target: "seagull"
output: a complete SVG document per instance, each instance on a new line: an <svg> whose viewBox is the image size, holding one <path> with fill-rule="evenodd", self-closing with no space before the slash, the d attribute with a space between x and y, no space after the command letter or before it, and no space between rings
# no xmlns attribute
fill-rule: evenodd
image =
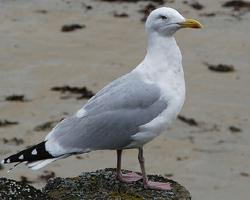
<svg viewBox="0 0 250 200"><path fill-rule="evenodd" d="M142 62L130 72L111 82L90 99L82 108L73 115L66 118L57 124L45 138L42 142L8 157L2 161L3 165L15 162L20 163L25 162L32 170L37 170L54 161L73 155L86 153L97 150L117 150L117 162L116 175L117 179L128 184L142 179L143 183L145 189L166 190L171 190L170 183L165 183L149 181L146 174L143 152L143 146L160 134L166 129L177 116L183 106L185 98L185 85L184 74L182 64L182 56L179 48L173 35L178 30L182 28L202 28L202 24L193 19L186 19L177 11L171 8L165 7L161 7L151 12L146 21L145 26L148 43L147 52ZM138 149L138 159L141 170L141 175L131 172L126 174L121 172L121 161L123 149Z"/></svg>

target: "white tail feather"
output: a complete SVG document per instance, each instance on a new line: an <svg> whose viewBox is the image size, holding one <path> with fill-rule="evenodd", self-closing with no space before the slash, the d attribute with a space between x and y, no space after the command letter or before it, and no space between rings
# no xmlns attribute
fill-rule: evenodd
<svg viewBox="0 0 250 200"><path fill-rule="evenodd" d="M37 161L27 164L29 165L27 166L33 170L37 170L56 160L60 158L58 157L59 158L45 159L47 160Z"/></svg>
<svg viewBox="0 0 250 200"><path fill-rule="evenodd" d="M45 160L38 160L40 161L36 161L27 163L27 166L30 168L44 161Z"/></svg>
<svg viewBox="0 0 250 200"><path fill-rule="evenodd" d="M68 154L55 158L48 159L32 162L27 164L29 168L31 168L33 170L38 170L42 168L50 163L62 158L65 158L69 156Z"/></svg>

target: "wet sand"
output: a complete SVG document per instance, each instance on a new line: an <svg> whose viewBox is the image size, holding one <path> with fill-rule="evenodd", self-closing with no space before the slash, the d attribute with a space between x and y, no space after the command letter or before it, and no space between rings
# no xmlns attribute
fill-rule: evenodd
<svg viewBox="0 0 250 200"><path fill-rule="evenodd" d="M87 101L83 99L78 100L73 95L61 100L63 94L49 90L53 87L67 85L80 87L85 86L95 93L108 83L121 75L130 71L142 60L145 53L146 41L144 30L144 25L141 21L143 15L137 11L141 9L149 2L127 3L113 3L98 1L64 1L60 0L48 1L29 0L11 1L1 0L0 5L0 37L1 41L0 50L0 120L8 120L19 124L7 126L0 126L0 157L2 158L35 143L41 142L48 131L35 131L34 128L46 122L56 121L68 115L73 114ZM249 61L250 45L249 34L250 30L249 23L250 15L247 10L240 18L231 16L233 12L231 8L222 8L223 1L198 1L205 6L202 10L196 10L181 1L163 4L177 9L185 16L199 19L206 27L202 30L181 30L175 36L182 51L187 91L187 97L181 115L194 119L198 122L198 126L191 126L178 120L162 135L145 146L146 165L148 173L168 175L186 187L191 193L194 200L204 200L217 199L224 200L245 199L249 198L250 169L250 128L249 124L250 116L250 72ZM42 187L46 182L38 177L43 175L45 170L55 172L55 176L75 176L84 171L91 171L107 167L115 167L115 151L98 151L76 157L72 157L52 163L42 170L33 172L21 166L7 175L8 165L0 172L0 176L11 178L19 180L21 176L26 176L37 187ZM137 150L127 150L123 159L123 168L139 171L139 166L137 160ZM228 73L213 72L208 69L204 62L212 64L225 64L234 66L235 71ZM61 32L61 27L66 24L79 24L87 27L70 32ZM25 95L26 102L6 101L5 97L14 94ZM129 17L114 17L114 12L121 14L125 12ZM240 132L234 132L229 129L230 125L240 128ZM203 14L214 12L216 16L208 17ZM85 5L93 7L88 9Z"/></svg>

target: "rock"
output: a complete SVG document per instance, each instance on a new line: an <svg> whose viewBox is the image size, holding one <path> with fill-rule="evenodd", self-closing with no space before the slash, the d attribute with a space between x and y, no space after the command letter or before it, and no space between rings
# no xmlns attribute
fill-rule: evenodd
<svg viewBox="0 0 250 200"><path fill-rule="evenodd" d="M50 198L44 194L39 190L27 184L4 178L0 178L0 199L3 200L30 200L37 199L37 200L41 199L46 200L50 200Z"/></svg>
<svg viewBox="0 0 250 200"><path fill-rule="evenodd" d="M143 188L142 180L131 184L123 183L119 182L115 177L115 169L105 169L103 170L99 170L95 172L86 172L77 177L71 178L60 178L50 179L46 186L41 190L48 196L57 200L67 200L65 199L84 200L96 199L101 200L114 200L118 199L125 200L139 200L146 199L169 200L191 200L191 196L189 192L182 186L172 180L156 175L150 175L148 176L150 180L165 182L167 181L170 182L173 189L170 191L163 191L147 190Z"/></svg>
<svg viewBox="0 0 250 200"><path fill-rule="evenodd" d="M172 189L171 191L162 191L148 190L144 189L141 181L129 184L119 182L115 176L115 169L106 169L102 170L99 170L95 172L83 172L80 176L71 178L59 178L50 179L45 187L41 190L36 189L28 184L4 178L0 178L0 200L27 200L31 199L44 200L69 200L67 199L82 200L142 200L146 199L161 200L191 200L191 195L185 188L176 182L158 175L150 175L148 176L150 180L165 182L170 182ZM122 172L128 172L127 170Z"/></svg>

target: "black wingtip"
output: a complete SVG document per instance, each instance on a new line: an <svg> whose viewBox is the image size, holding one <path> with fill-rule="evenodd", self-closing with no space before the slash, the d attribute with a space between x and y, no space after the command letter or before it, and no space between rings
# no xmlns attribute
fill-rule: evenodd
<svg viewBox="0 0 250 200"><path fill-rule="evenodd" d="M50 158L54 158L46 149L45 145L46 141L44 141L40 143L29 148L19 152L20 153L14 154L4 159L1 163L3 164L7 164L15 162L24 162L26 161L31 162L46 159Z"/></svg>

